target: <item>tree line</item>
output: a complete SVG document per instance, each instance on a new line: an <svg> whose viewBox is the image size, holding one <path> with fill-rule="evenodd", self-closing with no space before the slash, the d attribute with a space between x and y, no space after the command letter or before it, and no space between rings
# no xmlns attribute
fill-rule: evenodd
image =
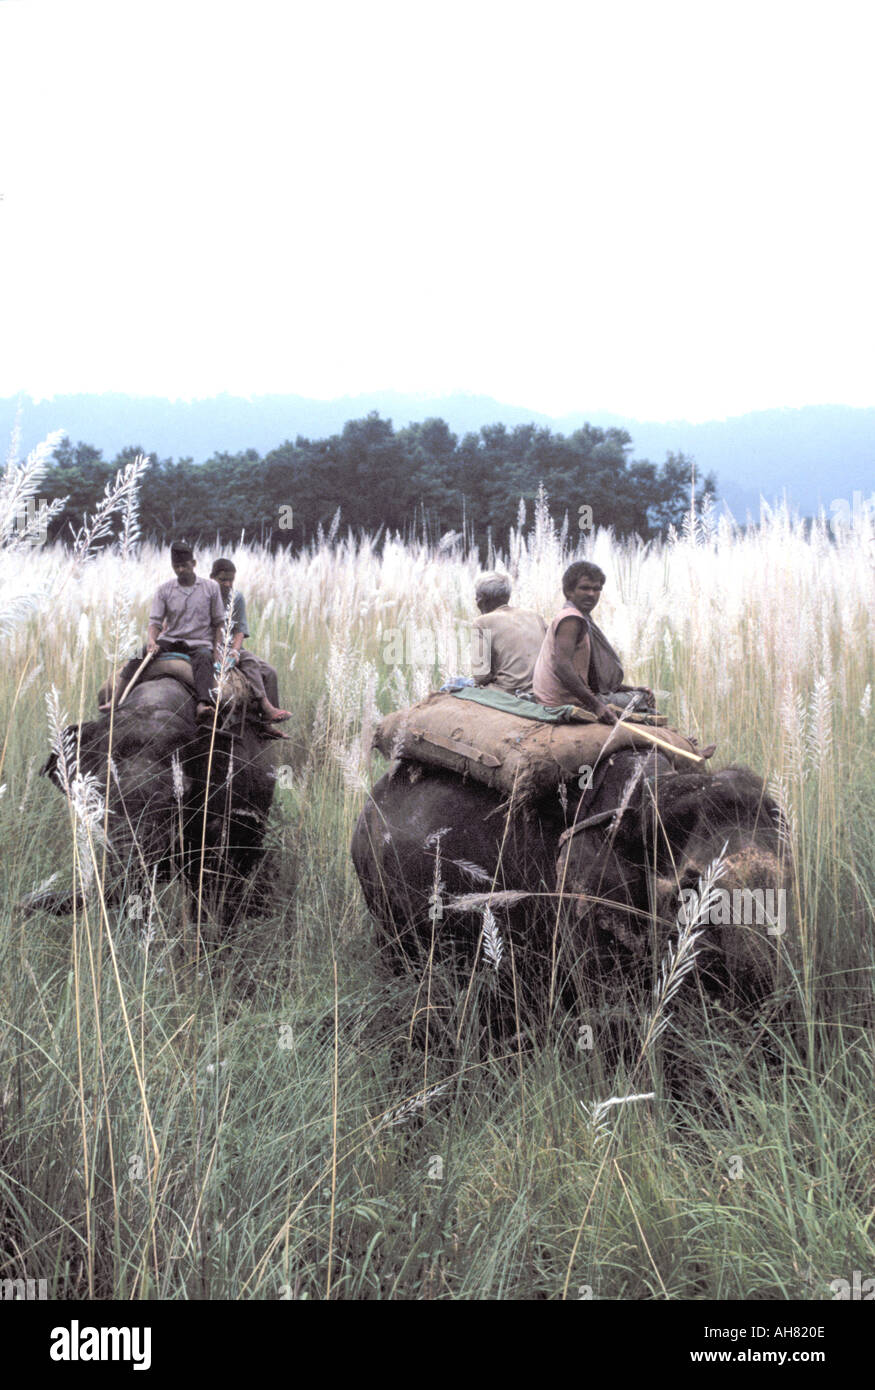
<svg viewBox="0 0 875 1390"><path fill-rule="evenodd" d="M566 436L533 424L514 427L492 424L458 438L442 419L430 419L398 430L375 412L346 424L341 433L317 441L299 436L262 456L252 448L236 454L218 452L204 462L150 456L151 464L141 485L141 533L163 543L181 534L196 542L245 540L301 547L329 530L339 511L341 527L424 535L433 542L452 529L480 543L491 533L501 542L517 519L520 498L531 504L543 482L554 516L567 513L573 530L581 523L613 527L617 534L650 538L681 522L691 503L691 459L670 452L663 464L631 460L632 440L627 431L586 426ZM138 445L125 448L110 462L93 445L64 438L56 449L44 485L52 496L69 497L65 509L50 524L49 539L64 539L80 527L119 468L147 450ZM715 490L716 480L710 475L696 484L697 510Z"/></svg>

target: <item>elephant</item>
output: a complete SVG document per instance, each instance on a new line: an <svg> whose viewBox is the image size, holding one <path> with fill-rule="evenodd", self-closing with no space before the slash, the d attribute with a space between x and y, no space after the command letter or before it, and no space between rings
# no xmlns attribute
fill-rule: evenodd
<svg viewBox="0 0 875 1390"><path fill-rule="evenodd" d="M661 954L677 932L681 912L713 863L723 856L715 885L731 893L761 893L787 890L790 868L779 810L752 770L731 766L719 771L676 771L660 752L623 749L605 760L589 788L558 791L533 803L512 806L490 787L410 761L399 761L376 783L356 823L351 846L354 866L386 956L396 972L433 956L452 962L463 979L484 949L484 910L488 906L513 954L514 994L536 1009L548 998L571 997L583 982L646 968L653 979L654 949ZM703 933L697 944L697 974L707 991L726 1000L760 1000L774 988L785 943L769 920L716 926L713 905L696 925Z"/></svg>
<svg viewBox="0 0 875 1390"><path fill-rule="evenodd" d="M96 780L94 788L102 797L108 792L108 900L139 890L155 871L160 879L169 879L181 869L191 889L232 917L239 891L262 859L264 835L275 786L272 745L261 738L259 727L245 716L232 719L234 730L197 723L191 688L174 676L162 674L136 685L114 714L111 728L110 715L64 729L61 749L55 748L41 770L62 792L75 778ZM44 910L60 915L73 910L73 895L48 892L32 894L22 902L26 910ZM104 816L95 814L99 837Z"/></svg>

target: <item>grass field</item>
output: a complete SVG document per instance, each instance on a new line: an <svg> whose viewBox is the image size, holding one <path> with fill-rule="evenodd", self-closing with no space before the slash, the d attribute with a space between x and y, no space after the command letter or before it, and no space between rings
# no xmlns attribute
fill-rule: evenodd
<svg viewBox="0 0 875 1390"><path fill-rule="evenodd" d="M595 532L585 550L609 575L597 618L621 653L629 678L667 693L661 704L680 726L719 745L713 766L745 762L768 780L784 808L793 839L799 967L784 1014L741 1023L703 1000L643 1050L635 1072L617 1070L600 1047L574 1049L578 1019L559 1016L539 1047L483 1056L465 1032L453 1058L431 1056L408 1041L421 981L389 976L378 956L347 848L373 767L366 753L372 720L463 668L478 559L451 540L441 548L332 538L301 557L231 547L254 634L249 645L279 668L282 701L293 710L270 834L274 908L222 939L207 919L199 958L186 950L180 889L160 886L143 919L102 903L99 876L78 919L21 915L16 902L53 873L71 883L90 847L60 795L36 774L50 743L45 696L53 685L70 718L92 717L114 631L129 621L143 634L152 589L170 574L167 555L148 545L75 563L57 549L0 550L5 619L0 786L0 1278L47 1278L51 1297L295 1299L832 1299L831 1281L875 1274L872 1062L875 1051L875 741L871 703L875 649L875 573L870 522L832 533L776 513L745 533L723 521L646 548ZM553 614L569 549L542 506L498 556L515 577L515 602ZM668 1054L689 1060L689 1094L668 1093L663 1075ZM587 1108L631 1089L654 1098L607 1109L596 1123ZM200 552L197 572L207 574L215 552ZM580 1019L598 1003L581 999Z"/></svg>

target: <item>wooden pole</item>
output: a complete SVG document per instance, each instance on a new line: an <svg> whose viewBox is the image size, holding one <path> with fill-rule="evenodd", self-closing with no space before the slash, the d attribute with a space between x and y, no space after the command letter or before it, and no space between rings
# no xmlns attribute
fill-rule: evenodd
<svg viewBox="0 0 875 1390"><path fill-rule="evenodd" d="M702 755L689 752L666 741L645 726L637 723L633 724L620 718L612 728L621 726L628 731L641 735L645 740L666 751L699 764L703 764L707 761ZM585 722L590 723L600 722L589 712L576 707L582 715L586 716ZM610 735L602 749L602 753L610 741Z"/></svg>
<svg viewBox="0 0 875 1390"><path fill-rule="evenodd" d="M631 731L642 736L645 740L663 749L667 752L703 765L707 761L702 755L689 752L666 741L643 725L624 723L623 726L627 731ZM610 741L606 740L605 746Z"/></svg>

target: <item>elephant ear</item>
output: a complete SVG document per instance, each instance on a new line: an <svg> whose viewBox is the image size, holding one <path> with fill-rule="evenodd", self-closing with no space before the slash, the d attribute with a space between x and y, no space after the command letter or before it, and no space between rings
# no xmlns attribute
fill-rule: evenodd
<svg viewBox="0 0 875 1390"><path fill-rule="evenodd" d="M666 840L675 855L689 841L710 801L709 792L712 779L709 774L692 773L688 774L679 773L665 779L652 794L642 797L640 808L642 838L650 851L655 847L659 856L664 851Z"/></svg>
<svg viewBox="0 0 875 1390"><path fill-rule="evenodd" d="M105 717L98 720L89 721L79 726L72 726L82 752L108 747L109 720Z"/></svg>
<svg viewBox="0 0 875 1390"><path fill-rule="evenodd" d="M765 793L762 780L748 768L730 766L715 774L701 773L675 775L660 786L658 796L658 822L674 852L686 845L695 832L707 833L740 830L754 834L770 845L780 839L780 823L775 804Z"/></svg>

